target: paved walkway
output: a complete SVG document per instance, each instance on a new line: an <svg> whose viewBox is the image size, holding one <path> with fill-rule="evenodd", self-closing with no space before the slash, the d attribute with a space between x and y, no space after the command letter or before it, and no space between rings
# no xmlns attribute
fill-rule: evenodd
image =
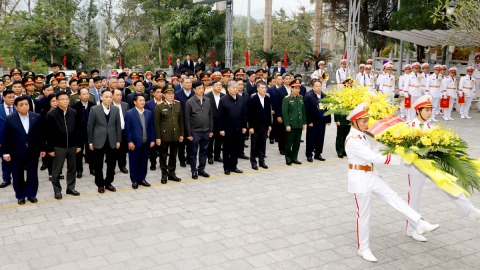
<svg viewBox="0 0 480 270"><path fill-rule="evenodd" d="M267 163L271 169L252 172L248 161L240 160L239 168L247 173L224 176L221 164L207 165L207 172L214 176L209 179L189 180L191 175L187 169L179 167L178 176L187 181L160 186L160 171L149 172L147 181L155 186L132 191L129 177L117 171L114 184L119 191L97 195L92 175L87 175L77 181L77 189L83 194L80 198L67 195L60 201L53 200L53 190L45 171L40 172L39 204L17 206L12 187L0 189L0 269L202 269L421 269L478 269L480 262L480 222L474 223L467 220L441 190L428 181L425 185L422 200L422 213L428 220L443 225L440 229L426 235L428 242L419 243L406 236L404 218L376 197L372 198L371 247L380 262L368 263L356 255L355 203L352 196L347 191L347 161L338 159L334 150L335 126L328 127L324 155L326 162L286 167L283 157L278 154L276 145L268 145ZM473 120L462 120L454 113L455 121L449 122L470 144L472 157L480 157L480 144L477 137L480 114L472 111ZM379 169L389 184L406 200L408 187L408 182L400 167L380 165ZM480 208L480 195L476 192L470 199ZM303 142L299 161L306 162Z"/></svg>

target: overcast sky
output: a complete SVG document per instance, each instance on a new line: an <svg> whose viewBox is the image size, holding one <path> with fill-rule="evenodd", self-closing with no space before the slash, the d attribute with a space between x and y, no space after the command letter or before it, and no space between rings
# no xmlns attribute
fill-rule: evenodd
<svg viewBox="0 0 480 270"><path fill-rule="evenodd" d="M281 8L283 7L286 11L289 16L294 12L299 12L298 6L303 5L307 7L307 11L314 9L314 5L310 4L310 0L273 0L273 14ZM263 0L251 0L251 16L256 19L261 21L264 17L265 1ZM234 15L242 15L247 16L248 0L233 0L234 4Z"/></svg>

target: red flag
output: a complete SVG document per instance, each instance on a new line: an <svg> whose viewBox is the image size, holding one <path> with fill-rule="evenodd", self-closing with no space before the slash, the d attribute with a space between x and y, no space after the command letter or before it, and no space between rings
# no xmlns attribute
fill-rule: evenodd
<svg viewBox="0 0 480 270"><path fill-rule="evenodd" d="M287 52L285 49L284 58L284 67L287 68Z"/></svg>
<svg viewBox="0 0 480 270"><path fill-rule="evenodd" d="M146 57L146 63L148 63L148 54Z"/></svg>
<svg viewBox="0 0 480 270"><path fill-rule="evenodd" d="M250 67L249 61L250 61L249 57L249 53L248 48L245 55L246 59L246 67Z"/></svg>
<svg viewBox="0 0 480 270"><path fill-rule="evenodd" d="M213 57L214 55L214 50L212 48L212 51L210 55Z"/></svg>
<svg viewBox="0 0 480 270"><path fill-rule="evenodd" d="M255 57L254 64L255 66L257 62L257 59Z"/></svg>
<svg viewBox="0 0 480 270"><path fill-rule="evenodd" d="M168 60L168 65L171 66L171 56L169 53Z"/></svg>
<svg viewBox="0 0 480 270"><path fill-rule="evenodd" d="M66 58L67 60L66 56L64 56L63 61L63 66L66 67Z"/></svg>
<svg viewBox="0 0 480 270"><path fill-rule="evenodd" d="M2 61L0 57L0 67L2 65Z"/></svg>
<svg viewBox="0 0 480 270"><path fill-rule="evenodd" d="M345 55L343 59L347 59L347 52L346 50Z"/></svg>
<svg viewBox="0 0 480 270"><path fill-rule="evenodd" d="M317 49L316 53L317 51L317 61L319 57L319 51Z"/></svg>
<svg viewBox="0 0 480 270"><path fill-rule="evenodd" d="M8 71L11 71L11 66L9 64Z"/></svg>
<svg viewBox="0 0 480 270"><path fill-rule="evenodd" d="M328 64L328 53L326 56L326 61Z"/></svg>
<svg viewBox="0 0 480 270"><path fill-rule="evenodd" d="M33 63L35 63L35 57L33 57Z"/></svg>

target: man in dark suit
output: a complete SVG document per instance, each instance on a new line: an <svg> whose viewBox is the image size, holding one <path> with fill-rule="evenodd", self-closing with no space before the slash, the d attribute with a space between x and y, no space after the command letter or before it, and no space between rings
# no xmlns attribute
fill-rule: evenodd
<svg viewBox="0 0 480 270"><path fill-rule="evenodd" d="M322 91L322 82L318 80L313 82L313 87L312 91L308 92L305 98L305 107L307 124L306 145L306 156L308 162L313 162L313 158L322 161L326 160L321 156L323 148L326 125L331 125L331 115L325 116L326 108L322 103L322 100L327 96Z"/></svg>
<svg viewBox="0 0 480 270"><path fill-rule="evenodd" d="M218 108L220 100L225 94L221 93L222 87L222 82L219 80L215 80L212 84L212 91L206 94L205 93L205 97L209 98L212 110L213 118L214 122L213 129L213 135L214 136L210 137L207 155L208 155L208 164L214 164L214 160L219 162L223 162L223 159L221 157L221 149L223 141L223 137L220 134L219 125L219 121Z"/></svg>
<svg viewBox="0 0 480 270"><path fill-rule="evenodd" d="M93 78L94 83L94 87L90 89L90 92L94 94L95 96L96 103L97 105L100 104L101 100L100 98L101 94L104 89L101 86L102 80L100 76L98 76Z"/></svg>
<svg viewBox="0 0 480 270"><path fill-rule="evenodd" d="M224 137L223 153L224 165L224 171L227 176L231 172L242 173L244 172L237 168L238 158L244 145L241 142L243 133L245 134L247 126L245 106L244 105L241 97L237 94L237 81L231 81L228 85L228 94L221 98L218 110L220 135Z"/></svg>
<svg viewBox="0 0 480 270"><path fill-rule="evenodd" d="M256 158L258 155L260 167L267 169L268 167L265 163L265 158L267 134L271 130L272 122L272 112L270 98L266 93L267 87L264 82L260 81L257 84L258 93L253 95L249 100L248 105L247 115L249 130L250 135L251 133L251 146L250 161L254 170L258 170Z"/></svg>
<svg viewBox="0 0 480 270"><path fill-rule="evenodd" d="M136 80L133 85L135 90L136 91L127 95L127 102L129 106L130 109L134 108L135 106L133 102L133 98L135 94L135 93L143 95L148 102L149 98L149 95L146 93L142 93L142 91L144 88L143 84L140 80Z"/></svg>
<svg viewBox="0 0 480 270"><path fill-rule="evenodd" d="M4 142L4 127L7 116L12 114L17 111L14 106L15 96L12 90L3 90L3 97L4 103L0 105L0 148L2 153L6 146ZM4 188L11 184L11 163L4 160L2 160L2 175L3 181L0 185L0 188Z"/></svg>
<svg viewBox="0 0 480 270"><path fill-rule="evenodd" d="M55 93L60 91L64 91L65 92L69 95L73 93L72 92L71 89L67 87L67 81L65 77L60 77L62 78L57 78L58 84L59 82L59 86L57 90Z"/></svg>
<svg viewBox="0 0 480 270"><path fill-rule="evenodd" d="M14 81L12 84L12 91L13 91L15 95L15 99L21 96L22 96L26 97L29 103L29 107L31 112L34 112L34 105L32 100L30 96L28 95L22 94L23 88L23 83L20 81Z"/></svg>
<svg viewBox="0 0 480 270"><path fill-rule="evenodd" d="M174 74L182 73L181 72L181 71L183 67L182 63L181 65L181 60L179 58L176 60L176 64L175 62L173 69L174 67Z"/></svg>
<svg viewBox="0 0 480 270"><path fill-rule="evenodd" d="M264 60L262 63L262 68L261 68L263 72L263 73L267 73L269 77L270 75L270 70L268 64L268 62Z"/></svg>
<svg viewBox="0 0 480 270"><path fill-rule="evenodd" d="M189 54L187 54L186 59L183 64L183 68L189 69L188 70L193 72L195 68L194 69L194 64L192 60L191 59L191 55Z"/></svg>
<svg viewBox="0 0 480 270"><path fill-rule="evenodd" d="M282 66L282 62L280 61L277 62L277 68L276 66L273 70L274 74L276 72L280 72L280 73L282 76L285 72L286 74L286 71L285 67Z"/></svg>
<svg viewBox="0 0 480 270"><path fill-rule="evenodd" d="M277 118L275 112L274 105L277 93L277 90L283 86L283 79L282 75L278 72L274 73L275 85L267 88L267 94L269 95L272 109L272 113L273 121L269 137L270 144L274 144L274 143L276 139L276 135L278 131L278 128L276 128L278 125L276 118Z"/></svg>
<svg viewBox="0 0 480 270"><path fill-rule="evenodd" d="M203 73L205 70L205 64L206 63L202 62L202 58L200 57L198 57L197 63L195 65L195 69L197 70L201 70Z"/></svg>
<svg viewBox="0 0 480 270"><path fill-rule="evenodd" d="M90 95L90 91L86 88L81 88L79 91L79 96L80 100L71 107L73 109L77 112L77 120L81 123L80 127L82 128L78 132L79 140L80 144L77 146L82 149L76 153L76 164L77 178L82 178L83 170L83 157L85 157L85 162L89 164L89 169L91 174L94 174L93 168L92 153L87 144L88 139L87 132L87 127L90 109L96 104L90 101L89 102Z"/></svg>
<svg viewBox="0 0 480 270"><path fill-rule="evenodd" d="M185 106L187 101L194 96L192 89L192 80L186 77L182 79L182 89L175 92L174 99L179 101L181 105L184 125L185 123ZM180 167L186 167L186 163L190 164L190 140L183 140L179 145L178 153L178 157L180 162ZM186 154L185 152L186 149Z"/></svg>
<svg viewBox="0 0 480 270"><path fill-rule="evenodd" d="M46 83L51 84L51 79L56 77L57 73L58 74L60 67L61 66L57 63L52 63L51 66L52 73L48 74L45 79Z"/></svg>
<svg viewBox="0 0 480 270"><path fill-rule="evenodd" d="M146 101L145 108L147 110L148 110L154 114L157 105L163 103L163 99L162 88L163 87L155 86L151 92L153 94L153 98L147 102ZM149 156L151 167L150 165L150 170L154 171L156 168L157 160L160 156L161 148L160 146L154 145L153 147L149 149Z"/></svg>
<svg viewBox="0 0 480 270"><path fill-rule="evenodd" d="M29 104L26 97L18 97L14 103L17 112L13 113L6 118L3 134L4 133L3 143L5 147L2 152L4 160L11 163L11 167L13 179L13 186L15 191L15 195L20 205L25 204L25 198L34 203L38 202L36 196L38 189L38 162L39 156L45 157L45 143L42 130L40 115L29 111ZM25 169L27 174L26 182L25 179Z"/></svg>
<svg viewBox="0 0 480 270"><path fill-rule="evenodd" d="M306 72L310 71L309 70L310 64L310 62L307 58L304 63L305 71Z"/></svg>
<svg viewBox="0 0 480 270"><path fill-rule="evenodd" d="M256 93L256 88L255 79L256 75L254 71L247 71L246 73L248 81L245 83L247 88L247 91L249 95L250 96L255 93Z"/></svg>
<svg viewBox="0 0 480 270"><path fill-rule="evenodd" d="M273 111L275 112L274 116L274 120L275 138L278 143L278 148L281 155L285 155L285 147L286 131L282 116L282 102L285 97L291 94L291 91L288 85L294 79L289 73L285 73L282 77L284 83L281 87L277 87L275 94L274 93L275 99L273 103Z"/></svg>
<svg viewBox="0 0 480 270"><path fill-rule="evenodd" d="M128 103L122 101L122 91L119 89L115 89L113 92L113 100L112 105L117 107L119 109L120 121L121 121L122 137L120 147L117 151L116 158L118 162L118 166L121 172L128 175L128 169L126 168L127 162L126 157L127 159L128 146L126 142L125 125L125 121L124 121L126 113L129 109Z"/></svg>
<svg viewBox="0 0 480 270"><path fill-rule="evenodd" d="M237 95L238 95L243 98L242 99L243 104L245 108L245 112L248 116L248 106L247 104L250 97L248 94L243 92L243 88L244 84L243 83L243 79L239 78L235 79L237 83ZM248 134L246 131L242 136L242 141L241 139L240 143L244 143L240 153L239 158L247 160L249 159L249 157L245 155L245 149L249 146L245 144Z"/></svg>
<svg viewBox="0 0 480 270"><path fill-rule="evenodd" d="M307 92L306 87L303 85L301 85L301 89L299 95L301 95L302 97L306 97L305 96ZM302 75L300 74L295 74L294 77L294 79L298 79L302 80Z"/></svg>
<svg viewBox="0 0 480 270"><path fill-rule="evenodd" d="M130 177L131 179L133 188L137 189L139 184L145 186L151 186L145 179L147 174L149 149L155 145L155 135L154 118L152 112L144 109L145 103L145 97L138 93L134 95L133 99L135 107L127 112L125 118L125 129L126 139L128 144L129 154Z"/></svg>
<svg viewBox="0 0 480 270"><path fill-rule="evenodd" d="M104 193L106 189L113 192L117 190L111 185L114 180L116 161L115 154L120 146L122 133L120 115L118 107L115 106L111 106L112 100L112 92L108 90L104 90L101 94L101 105L95 106L90 110L89 120L87 128L89 148L93 151L93 155L95 175L95 184L97 185L99 193ZM103 176L103 170L104 156L106 153L107 165L107 171L105 179Z"/></svg>
<svg viewBox="0 0 480 270"><path fill-rule="evenodd" d="M25 204L25 197L32 203L37 203L36 195L38 190L38 156L45 157L45 144L41 124L41 119L40 115L29 111L29 104L27 98L22 96L17 98L14 102L15 107L17 111L13 113L6 118L3 133L3 159L11 164L13 183L15 194L19 204ZM27 175L26 182L24 177L26 169Z"/></svg>

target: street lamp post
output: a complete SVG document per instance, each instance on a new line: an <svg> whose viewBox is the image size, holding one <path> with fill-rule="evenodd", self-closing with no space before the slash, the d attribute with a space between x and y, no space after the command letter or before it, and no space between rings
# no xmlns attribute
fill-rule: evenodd
<svg viewBox="0 0 480 270"><path fill-rule="evenodd" d="M456 1L452 0L447 4L446 13L449 15L453 15L456 4ZM445 65L446 60L447 46L448 45L445 45L443 53L442 61L442 65ZM449 30L448 27L447 30Z"/></svg>

